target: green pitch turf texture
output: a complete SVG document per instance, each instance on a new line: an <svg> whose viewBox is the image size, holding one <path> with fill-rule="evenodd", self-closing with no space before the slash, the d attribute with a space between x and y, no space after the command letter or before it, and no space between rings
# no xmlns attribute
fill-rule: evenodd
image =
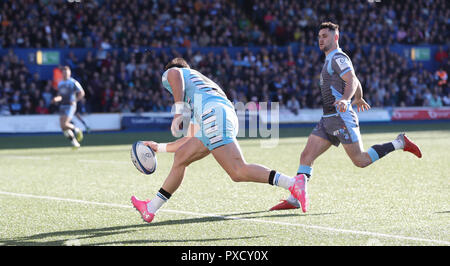
<svg viewBox="0 0 450 266"><path fill-rule="evenodd" d="M362 125L362 133L365 150L375 144L393 140L403 129L422 148L423 158L419 159L408 153L398 150L365 169L354 167L342 148L333 147L316 161L313 176L309 184L310 210L306 213L296 210L269 212L268 209L289 194L286 190L266 184L246 183L233 183L211 156L192 164L180 188L163 207L151 224L144 223L130 202L131 194L143 199L153 197L169 172L173 158L173 154L157 154L158 168L154 175L146 176L137 171L130 160L130 146L136 140L168 141L172 138L165 133L121 133L87 134L81 148L74 152L62 135L38 136L0 136L0 245L13 246L40 245L103 245L226 246L245 245L254 246L369 245L450 245L450 123L433 124ZM278 147L270 149L261 148L261 139L240 139L240 144L247 162L258 163L293 176L298 168L299 155L312 128L282 129Z"/></svg>

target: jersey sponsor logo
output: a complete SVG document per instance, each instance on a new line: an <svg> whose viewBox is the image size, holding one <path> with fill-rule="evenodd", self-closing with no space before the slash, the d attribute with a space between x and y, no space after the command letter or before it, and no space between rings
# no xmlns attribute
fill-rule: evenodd
<svg viewBox="0 0 450 266"><path fill-rule="evenodd" d="M332 132L334 133L331 133L335 136L341 135L346 139L348 140L349 139L349 135L347 134L346 129L347 128L343 127L339 129Z"/></svg>
<svg viewBox="0 0 450 266"><path fill-rule="evenodd" d="M343 56L339 56L341 57L336 57L335 61L339 67L341 71L342 70L345 70L346 68L351 67L351 64L349 60L345 57Z"/></svg>

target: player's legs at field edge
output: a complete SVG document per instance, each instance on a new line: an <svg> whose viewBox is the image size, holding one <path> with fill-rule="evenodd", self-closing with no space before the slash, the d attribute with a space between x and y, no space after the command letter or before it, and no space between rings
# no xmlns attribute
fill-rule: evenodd
<svg viewBox="0 0 450 266"><path fill-rule="evenodd" d="M235 141L219 147L215 149L211 152L216 160L222 167L227 173L234 182L250 182L267 183L269 175L271 170L263 166L255 164L247 164L244 159L241 150L237 141Z"/></svg>
<svg viewBox="0 0 450 266"><path fill-rule="evenodd" d="M73 117L76 112L76 105L61 105L60 108L60 126L65 136L71 141L73 146L76 147L80 147L79 142L83 141L83 134L81 130L73 125L71 121Z"/></svg>
<svg viewBox="0 0 450 266"><path fill-rule="evenodd" d="M175 152L173 164L168 176L165 180L162 186L153 199L149 201L141 201L133 196L131 200L136 209L140 212L144 220L148 222L152 221L155 214L168 200L181 184L186 172L186 169L188 165L207 156L210 152L198 138L192 137Z"/></svg>
<svg viewBox="0 0 450 266"><path fill-rule="evenodd" d="M63 132L64 136L66 136L71 142L74 147L79 147L80 145L77 140L75 134L75 127L71 122L70 124L71 119L69 116L65 115L61 115L60 118L60 125L61 129Z"/></svg>
<svg viewBox="0 0 450 266"><path fill-rule="evenodd" d="M364 150L362 140L349 144L343 144L343 147L355 166L363 168L371 164L393 151L401 149L412 153L419 158L423 157L418 146L411 141L404 133L398 135L394 141L381 144L373 145L366 153ZM297 173L312 174L312 165L314 161L318 156L329 148L331 144L326 144L328 141L317 136L311 135L301 156L301 162ZM298 208L299 204L297 200L291 195L286 199L269 210L280 210Z"/></svg>
<svg viewBox="0 0 450 266"><path fill-rule="evenodd" d="M70 129L70 130L74 130L75 126L71 123L71 118L69 116L65 115L61 115L60 118L60 126L63 131Z"/></svg>
<svg viewBox="0 0 450 266"><path fill-rule="evenodd" d="M328 140L324 138L312 134L308 137L307 143L300 156L300 163L299 167L297 171L297 175L304 174L309 178L311 177L313 170L312 166L317 158L331 147L332 143ZM281 200L281 203L274 206L270 209L271 211L275 210L292 209L299 208L300 204L296 198L292 194L285 200Z"/></svg>
<svg viewBox="0 0 450 266"><path fill-rule="evenodd" d="M372 161L370 156L367 151L366 153L364 150L363 146L362 141L359 141L354 143L348 144L343 144L344 149L349 157L352 161L355 166L362 168L366 167L372 163Z"/></svg>
<svg viewBox="0 0 450 266"><path fill-rule="evenodd" d="M236 182L249 182L268 183L271 170L262 165L246 163L239 146L236 140L232 142L216 148L210 152L198 138L192 138L179 148L175 153L174 161L171 170L162 187L168 193L173 194L181 183L185 173L186 167L193 162L201 159L208 155L211 152L216 160L229 175L232 180ZM280 181L285 183L285 180L281 180L283 176L280 175Z"/></svg>
<svg viewBox="0 0 450 266"><path fill-rule="evenodd" d="M169 193L172 194L177 190L181 183L184 177L186 171L186 167L190 165L190 164L207 156L210 152L203 144L198 138L192 137L175 152L173 164L168 176L164 182L162 188Z"/></svg>
<svg viewBox="0 0 450 266"><path fill-rule="evenodd" d="M271 185L275 185L286 189L290 191L292 196L301 203L303 212L307 211L308 202L306 190L306 180L305 176L290 177L261 165L255 164L248 164L245 160L240 149L238 142L236 140L213 150L212 153L216 160L229 175L234 182L247 182L268 183Z"/></svg>
<svg viewBox="0 0 450 266"><path fill-rule="evenodd" d="M132 201L135 206L141 213L144 219L150 223L153 219L154 215L179 187L184 177L188 165L207 156L210 152L198 138L192 138L184 144L176 151L173 165L169 174L156 196L152 200L147 202L137 200L133 195ZM216 160L235 182L254 182L274 184L288 189L295 183L295 179L276 172L260 165L252 164L247 164L244 160L240 149L235 139L235 141L216 148L211 151ZM147 204L147 209L143 208L143 204ZM151 219L145 219L146 216L151 216Z"/></svg>
<svg viewBox="0 0 450 266"><path fill-rule="evenodd" d="M317 158L331 147L332 143L328 140L318 136L311 134L308 138L307 143L301 154L300 159L300 166L297 174L302 174L300 173L306 174L309 178L312 174L312 167L314 162ZM309 173L301 170L302 166L309 167L311 168Z"/></svg>
<svg viewBox="0 0 450 266"><path fill-rule="evenodd" d="M216 160L228 174L233 181L238 182L247 182L266 183L284 188L290 191L294 190L297 198L300 198L300 192L296 191L300 181L295 179L294 177L288 176L258 164L250 164L245 161L238 143L236 139L222 146L218 147L211 151L212 154Z"/></svg>
<svg viewBox="0 0 450 266"><path fill-rule="evenodd" d="M417 145L408 139L404 133L400 133L395 140L382 144L378 144L374 145L365 152L363 146L362 140L351 144L343 144L344 149L354 164L356 166L362 168L366 167L371 164L375 162L388 154L396 150L402 149L402 150L411 152L419 158L421 158L421 152Z"/></svg>

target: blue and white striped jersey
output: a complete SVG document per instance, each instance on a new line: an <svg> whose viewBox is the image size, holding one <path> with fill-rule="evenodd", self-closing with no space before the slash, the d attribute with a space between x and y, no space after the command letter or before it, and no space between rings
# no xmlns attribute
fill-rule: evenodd
<svg viewBox="0 0 450 266"><path fill-rule="evenodd" d="M188 68L176 68L181 72L185 88L183 101L189 104L192 110L196 113L196 109L202 110L206 103L211 102L218 102L226 104L233 107L232 103L227 99L226 95L220 87L213 81L196 70ZM165 88L172 94L172 89L167 79L167 74L170 69L163 73L162 78L162 83Z"/></svg>

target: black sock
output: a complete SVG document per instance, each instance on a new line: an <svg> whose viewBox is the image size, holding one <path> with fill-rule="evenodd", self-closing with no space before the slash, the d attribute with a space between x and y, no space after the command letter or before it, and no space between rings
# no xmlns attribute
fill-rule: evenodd
<svg viewBox="0 0 450 266"><path fill-rule="evenodd" d="M307 181L309 181L309 180L311 176L311 175L306 173L302 173L298 172L297 175L302 174L306 175L307 177Z"/></svg>
<svg viewBox="0 0 450 266"><path fill-rule="evenodd" d="M170 193L166 191L162 188L160 188L159 193L163 195L167 200L170 199L171 195Z"/></svg>
<svg viewBox="0 0 450 266"><path fill-rule="evenodd" d="M271 170L270 174L269 175L268 183L271 185L274 185L273 181L274 179L274 175L275 177L276 172L275 170Z"/></svg>
<svg viewBox="0 0 450 266"><path fill-rule="evenodd" d="M297 175L303 174L307 176L307 180L308 182L311 176L310 174L306 173L297 172Z"/></svg>
<svg viewBox="0 0 450 266"><path fill-rule="evenodd" d="M389 143L379 144L374 145L371 147L378 155L378 159L382 158L383 157L389 153L395 150L395 149L392 143L391 142L387 142Z"/></svg>

